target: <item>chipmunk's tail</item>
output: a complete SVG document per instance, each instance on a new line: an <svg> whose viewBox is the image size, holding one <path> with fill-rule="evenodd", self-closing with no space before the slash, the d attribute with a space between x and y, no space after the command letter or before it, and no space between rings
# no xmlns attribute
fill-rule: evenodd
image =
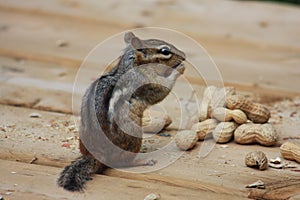
<svg viewBox="0 0 300 200"><path fill-rule="evenodd" d="M104 170L105 166L94 158L95 157L89 156L82 156L76 160L71 163L70 165L66 166L60 174L60 175L57 181L58 186L59 186L69 191L82 191L84 190L86 181L91 180L92 180L91 175L94 173L100 173Z"/></svg>

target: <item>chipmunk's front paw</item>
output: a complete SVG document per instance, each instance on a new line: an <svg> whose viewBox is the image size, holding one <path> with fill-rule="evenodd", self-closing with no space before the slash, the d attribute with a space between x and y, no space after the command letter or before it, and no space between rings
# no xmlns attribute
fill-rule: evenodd
<svg viewBox="0 0 300 200"><path fill-rule="evenodd" d="M152 166L156 164L157 162L157 160L155 160L151 158L152 159L141 159L135 160L134 165L137 166Z"/></svg>
<svg viewBox="0 0 300 200"><path fill-rule="evenodd" d="M153 159L150 159L146 160L146 165L151 166L155 165L157 162L158 161Z"/></svg>

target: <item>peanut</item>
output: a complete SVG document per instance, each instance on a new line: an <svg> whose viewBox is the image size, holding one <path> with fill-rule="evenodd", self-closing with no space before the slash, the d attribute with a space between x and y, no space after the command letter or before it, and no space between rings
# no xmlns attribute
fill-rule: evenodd
<svg viewBox="0 0 300 200"><path fill-rule="evenodd" d="M175 137L176 146L182 150L188 150L194 147L196 144L198 140L197 132L189 130L185 130L177 133Z"/></svg>
<svg viewBox="0 0 300 200"><path fill-rule="evenodd" d="M219 122L215 119L205 119L207 120L198 123L194 125L193 124L192 130L196 131L199 140L204 140L205 138L206 137L213 132L213 130L217 127L218 123Z"/></svg>
<svg viewBox="0 0 300 200"><path fill-rule="evenodd" d="M200 108L199 113L200 111L199 121L203 121L207 119L208 119L208 108L214 93L215 92L217 88L214 86L208 86L204 91L203 97L200 105Z"/></svg>
<svg viewBox="0 0 300 200"><path fill-rule="evenodd" d="M211 114L214 109L218 107L223 107L225 106L225 102L226 96L232 95L235 94L235 88L231 87L218 88L214 86L209 86L205 89L200 107L200 112L199 121L203 121L211 117Z"/></svg>
<svg viewBox="0 0 300 200"><path fill-rule="evenodd" d="M144 113L142 120L143 128L143 132L156 133L160 132L161 130L171 124L172 122L171 117L166 114L165 113L153 110L145 110Z"/></svg>
<svg viewBox="0 0 300 200"><path fill-rule="evenodd" d="M267 124L261 124L248 123L240 125L235 131L234 134L235 143L236 142L240 144L245 144L258 143L265 146L270 146L275 144L278 138L277 133L274 127L270 124L266 123Z"/></svg>
<svg viewBox="0 0 300 200"><path fill-rule="evenodd" d="M295 143L289 142L285 142L287 143L282 144L280 148L281 153L284 158L289 160L293 160L299 163L300 163L300 145Z"/></svg>
<svg viewBox="0 0 300 200"><path fill-rule="evenodd" d="M213 136L214 140L218 143L226 143L230 141L232 139L234 130L236 129L238 125L234 122L222 122L220 123L219 123L213 132Z"/></svg>
<svg viewBox="0 0 300 200"><path fill-rule="evenodd" d="M226 102L225 100L227 96L234 95L235 93L235 88L233 87L226 87L222 88L216 88L214 92L210 104L209 102L208 112L208 116L211 117L212 117L212 113L215 108L221 107L225 107Z"/></svg>
<svg viewBox="0 0 300 200"><path fill-rule="evenodd" d="M245 112L248 118L255 123L265 123L269 120L270 116L271 115L269 110L264 106L261 104L252 102L248 99L243 96L239 95L231 95L226 98L226 106L230 109L239 109Z"/></svg>
<svg viewBox="0 0 300 200"><path fill-rule="evenodd" d="M247 122L247 118L246 114L242 111L237 109L235 110L231 110L221 107L214 109L212 113L212 117L218 120L223 122L227 122L233 120L237 123L240 124L246 123Z"/></svg>
<svg viewBox="0 0 300 200"><path fill-rule="evenodd" d="M265 154L261 151L255 151L247 154L245 158L245 162L246 166L250 167L257 168L260 170L264 170L268 168L268 160Z"/></svg>

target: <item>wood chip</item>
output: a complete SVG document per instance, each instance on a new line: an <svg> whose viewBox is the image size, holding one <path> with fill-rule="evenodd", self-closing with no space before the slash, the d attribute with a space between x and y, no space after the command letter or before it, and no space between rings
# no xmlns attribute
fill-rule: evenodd
<svg viewBox="0 0 300 200"><path fill-rule="evenodd" d="M70 144L69 143L65 143L60 146L67 148L70 148Z"/></svg>
<svg viewBox="0 0 300 200"><path fill-rule="evenodd" d="M31 113L29 116L29 117L34 118L41 118L43 116L41 114L37 113Z"/></svg>
<svg viewBox="0 0 300 200"><path fill-rule="evenodd" d="M69 131L72 131L76 129L76 126L74 125L69 125L68 127Z"/></svg>
<svg viewBox="0 0 300 200"><path fill-rule="evenodd" d="M0 127L0 131L5 132L6 132L6 131L5 127Z"/></svg>
<svg viewBox="0 0 300 200"><path fill-rule="evenodd" d="M68 46L68 42L64 40L60 39L56 41L56 46L59 47L64 47Z"/></svg>
<svg viewBox="0 0 300 200"><path fill-rule="evenodd" d="M228 148L228 145L220 145L221 148Z"/></svg>
<svg viewBox="0 0 300 200"><path fill-rule="evenodd" d="M34 162L38 160L38 159L35 155L33 158L29 163L30 164L34 164Z"/></svg>

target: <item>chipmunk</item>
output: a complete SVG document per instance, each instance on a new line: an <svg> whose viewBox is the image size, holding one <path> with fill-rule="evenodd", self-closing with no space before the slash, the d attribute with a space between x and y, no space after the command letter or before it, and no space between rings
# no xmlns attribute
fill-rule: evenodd
<svg viewBox="0 0 300 200"><path fill-rule="evenodd" d="M101 173L108 167L122 166L120 167L143 165L152 165L156 162L152 160L135 160L136 154L140 151L142 143L142 120L144 109L161 101L167 96L174 85L177 78L184 73L185 68L183 62L186 58L185 54L172 45L164 41L156 39L141 40L131 32L126 32L124 38L126 47L122 56L120 56L118 63L108 72L93 82L86 91L82 99L80 132L79 146L82 156L63 169L57 181L58 186L70 191L83 191L86 181L91 180L92 173Z"/></svg>

